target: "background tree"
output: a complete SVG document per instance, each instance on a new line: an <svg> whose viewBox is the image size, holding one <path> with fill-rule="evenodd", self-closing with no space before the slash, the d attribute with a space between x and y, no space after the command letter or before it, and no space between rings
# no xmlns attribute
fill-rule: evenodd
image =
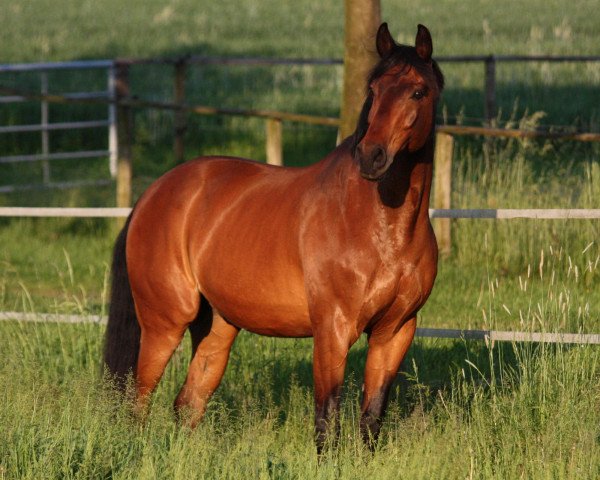
<svg viewBox="0 0 600 480"><path fill-rule="evenodd" d="M345 42L344 65L344 81L341 114L340 139L343 139L353 133L365 96L366 87L365 82L366 76L377 60L377 55L374 43L377 30L381 22L381 13L380 0L345 0Z"/></svg>

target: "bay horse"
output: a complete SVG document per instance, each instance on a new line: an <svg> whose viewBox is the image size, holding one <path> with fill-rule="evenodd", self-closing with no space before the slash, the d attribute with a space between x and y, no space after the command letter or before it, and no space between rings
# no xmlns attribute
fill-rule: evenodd
<svg viewBox="0 0 600 480"><path fill-rule="evenodd" d="M122 385L128 373L134 372L137 411L146 411L149 398L186 330L191 332L193 355L185 382L175 400L176 409L190 408L192 426L200 420L225 371L232 345L240 329L272 337L314 337L313 368L317 451L321 452L329 432L339 436L339 403L348 351L364 331L369 339L364 379L360 426L361 435L371 447L378 436L391 385L415 334L417 313L429 296L437 273L437 245L428 214L432 174L436 104L443 86L443 76L432 56L432 38L427 28L419 24L414 48L396 44L384 22L376 34L376 49L381 59L368 78L368 94L355 132L320 162L304 168L281 168L238 158L202 157L176 167L155 181L140 198L117 239L113 256L111 300L104 352L104 364Z"/></svg>

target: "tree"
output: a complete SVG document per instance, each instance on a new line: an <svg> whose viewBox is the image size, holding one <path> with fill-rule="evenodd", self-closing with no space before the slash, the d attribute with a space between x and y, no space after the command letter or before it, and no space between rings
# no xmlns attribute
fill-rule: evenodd
<svg viewBox="0 0 600 480"><path fill-rule="evenodd" d="M378 59L375 47L375 39L377 30L381 22L381 13L380 0L345 0L345 42L344 65L344 79L342 105L341 112L340 139L344 139L354 132L359 114L365 98L366 86L365 82L368 74Z"/></svg>

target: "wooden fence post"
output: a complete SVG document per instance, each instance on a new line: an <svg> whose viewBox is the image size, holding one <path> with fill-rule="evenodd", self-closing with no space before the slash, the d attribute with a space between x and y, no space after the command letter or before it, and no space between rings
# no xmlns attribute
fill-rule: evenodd
<svg viewBox="0 0 600 480"><path fill-rule="evenodd" d="M433 207L436 209L451 209L451 177L454 139L452 135L440 132L436 134L436 139L434 159L434 190ZM446 218L434 219L434 228L441 256L446 257L451 253L451 226L450 219Z"/></svg>
<svg viewBox="0 0 600 480"><path fill-rule="evenodd" d="M497 113L496 104L496 61L494 56L490 55L485 60L485 97L484 114L486 121L487 119L488 126L493 126L495 122L495 118Z"/></svg>
<svg viewBox="0 0 600 480"><path fill-rule="evenodd" d="M174 135L174 152L175 160L177 164L185 162L184 153L184 138L187 127L186 114L184 110L176 110L174 117L174 126L175 130ZM174 100L176 104L181 105L185 104L185 80L187 68L187 58L180 58L175 64L174 95Z"/></svg>
<svg viewBox="0 0 600 480"><path fill-rule="evenodd" d="M280 119L268 118L266 121L266 158L268 164L282 166L283 164L282 130L282 123Z"/></svg>
<svg viewBox="0 0 600 480"><path fill-rule="evenodd" d="M132 148L133 124L132 109L128 106L117 103L117 126L118 152L116 182L116 203L117 207L130 207L132 203L132 191L131 187L132 175ZM117 102L128 97L130 93L129 78L129 65L122 63L116 63L116 82L115 89Z"/></svg>

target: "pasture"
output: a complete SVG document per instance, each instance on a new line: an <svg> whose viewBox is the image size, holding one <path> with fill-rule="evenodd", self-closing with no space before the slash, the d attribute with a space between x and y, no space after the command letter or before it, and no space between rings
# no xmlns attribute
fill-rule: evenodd
<svg viewBox="0 0 600 480"><path fill-rule="evenodd" d="M170 404L183 381L190 352L188 342L176 353L159 388L148 423L141 427L103 381L99 370L104 326L4 322L0 323L0 478L577 478L598 478L600 470L600 351L597 346L557 345L416 339L398 376L376 453L366 452L358 435L358 405L366 345L363 338L351 349L342 409L342 434L339 447L317 464L313 433L311 340L272 339L242 333L235 344L225 378L210 405L205 421L193 432L176 425ZM343 2L212 2L206 1L92 2L33 0L2 8L0 63L98 58L168 56L184 54L309 57L342 56ZM441 261L434 291L419 317L419 326L592 333L600 332L600 223L586 220L455 220L452 256ZM105 314L110 253L117 230L113 220L0 219L0 311ZM411 43L417 22L425 23L433 33L435 55L482 54L597 54L599 15L593 1L583 1L565 13L564 1L486 2L428 1L409 8L401 1L382 0L383 17L400 41ZM600 197L600 145L570 142L501 140L460 139L453 160L453 208L597 208ZM556 125L598 132L600 65L503 64L498 70L499 124L516 126ZM293 67L224 69L211 66L188 76L193 101L220 106L275 108L304 113L338 115L341 81L340 67ZM192 118L186 140L188 155L223 153L264 159L263 123L234 118ZM136 195L174 163L171 150L172 114L145 111L137 112L134 157ZM439 110L441 120L477 124L482 112L482 65L442 65L448 86ZM56 192L37 191L0 195L0 205L107 206L114 200L114 186ZM285 125L284 161L296 165L314 162L335 146L335 129ZM168 73L155 66L132 72L138 95L170 99L172 84ZM36 166L0 165L2 182L36 177ZM39 114L33 105L2 110L0 116L17 124ZM0 137L1 153L20 153L33 138ZM83 82L102 82L96 78L69 79L59 74L50 80L64 92ZM101 139L55 136L57 148ZM57 176L71 176L73 164L58 165ZM79 115L95 115L95 107L81 107ZM68 113L56 108L53 120L63 120ZM107 166L96 165L97 176Z"/></svg>

